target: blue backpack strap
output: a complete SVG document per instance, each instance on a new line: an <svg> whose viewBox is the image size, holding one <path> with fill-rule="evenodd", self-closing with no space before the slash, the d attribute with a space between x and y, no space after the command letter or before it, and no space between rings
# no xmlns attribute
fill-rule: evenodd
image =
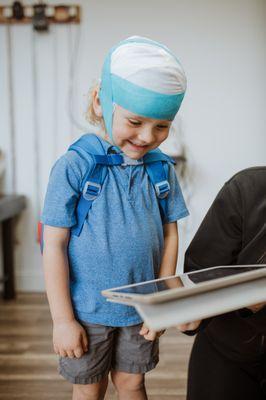
<svg viewBox="0 0 266 400"><path fill-rule="evenodd" d="M120 165L123 161L123 157L119 154L106 154L103 146L98 136L94 134L85 134L75 142L68 148L68 151L72 150L77 152L80 156L86 159L89 155L93 160L96 164L109 165Z"/></svg>
<svg viewBox="0 0 266 400"><path fill-rule="evenodd" d="M77 224L71 229L71 233L76 236L79 236L83 227L85 220L94 200L99 196L107 173L107 165L119 165L123 162L123 158L120 154L107 155L102 144L97 135L91 134L84 135L68 148L68 150L76 151L81 157L86 158L90 157L90 163L93 159L93 167L85 176L82 183L82 191L78 202L76 211L77 217Z"/></svg>
<svg viewBox="0 0 266 400"><path fill-rule="evenodd" d="M98 197L101 191L103 183L107 173L107 166L120 165L124 163L125 156L121 156L120 154L106 154L101 142L97 136L92 134L84 135L72 145L70 146L69 150L73 150L80 154L81 157L88 157L88 155L93 159L94 163L92 170L85 177L82 184L82 192L77 207L77 224L72 229L72 234L79 236L88 213L94 200ZM166 203L165 199L169 193L170 187L168 180L169 168L169 162L175 163L172 159L163 153L158 148L146 154L143 160L147 172L151 181L154 186L159 203L162 216L166 214Z"/></svg>
<svg viewBox="0 0 266 400"><path fill-rule="evenodd" d="M102 186L107 173L107 165L121 165L124 161L123 157L118 154L107 155L102 144L97 135L91 134L85 134L68 148L68 151L74 151L90 162L93 160L93 165L92 170L88 172L85 176L81 185L81 195L78 202L76 210L77 218L77 224L71 229L71 233L77 236L79 236L83 227L85 220L94 200L97 198L101 191ZM38 240L40 245L41 253L43 253L43 225L40 221L38 224Z"/></svg>
<svg viewBox="0 0 266 400"><path fill-rule="evenodd" d="M104 166L95 164L92 170L86 177L81 194L78 202L76 210L77 220L77 224L71 229L71 233L76 236L79 236L81 232L88 213L92 205L93 201L100 195L103 183L105 178L107 174L107 168Z"/></svg>
<svg viewBox="0 0 266 400"><path fill-rule="evenodd" d="M144 162L145 164L152 163L156 161L160 161L162 162L164 161L169 163L176 164L174 160L172 158L165 154L161 152L162 151L158 149L148 152L144 157Z"/></svg>
<svg viewBox="0 0 266 400"><path fill-rule="evenodd" d="M168 196L170 189L170 185L168 180L169 172L169 163L175 164L174 160L173 160L158 149L155 150L148 153L144 156L144 164L149 177L155 189L156 194L158 198L162 220L166 214L166 197Z"/></svg>

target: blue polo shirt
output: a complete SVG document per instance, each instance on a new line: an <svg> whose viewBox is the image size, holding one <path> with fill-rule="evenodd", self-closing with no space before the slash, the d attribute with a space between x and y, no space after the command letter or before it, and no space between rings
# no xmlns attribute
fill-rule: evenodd
<svg viewBox="0 0 266 400"><path fill-rule="evenodd" d="M76 317L84 321L110 326L127 326L140 323L141 319L133 307L109 302L101 295L101 290L109 288L153 279L157 277L162 259L164 242L163 229L163 224L174 222L188 215L187 209L176 176L174 167L170 165L169 174L170 192L167 198L167 212L162 222L156 194L143 165L135 166L113 166L109 167L100 195L93 203L79 237L71 235L69 241L68 252L70 271L70 290L73 307ZM93 167L93 160L87 157L83 158L74 151L68 151L55 164L51 172L42 215L42 223L49 226L71 228L76 224L76 206L82 189L81 185L85 174ZM106 152L110 153L113 149L112 145L101 139Z"/></svg>

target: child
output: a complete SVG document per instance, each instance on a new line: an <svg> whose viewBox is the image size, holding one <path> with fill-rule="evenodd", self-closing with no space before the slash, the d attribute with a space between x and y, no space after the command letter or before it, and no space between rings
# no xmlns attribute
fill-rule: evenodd
<svg viewBox="0 0 266 400"><path fill-rule="evenodd" d="M59 372L73 384L73 400L103 399L107 388L109 371L120 399L147 399L144 383L144 374L155 367L158 362L158 334L142 325L141 319L133 307L108 302L100 295L103 289L175 274L178 248L177 220L188 214L173 166L166 156L154 151L168 136L171 123L181 104L186 89L186 79L182 68L175 56L165 47L156 42L140 37L131 37L111 49L104 63L100 86L92 92L92 119L100 122L104 128L103 138L89 135L82 139L99 143L105 155L100 158L79 147L80 141L58 160L51 172L42 218L44 226L44 265L47 293L53 321L53 340L55 352L60 355ZM167 179L154 185L149 167L158 155L165 160L157 164L155 176L167 170ZM97 165L98 171L107 170L102 184L95 183L90 177L95 171L95 160L108 160L108 166ZM81 212L80 203L90 199L90 209ZM87 189L96 190L96 196L87 195ZM79 213L84 215L82 222Z"/></svg>

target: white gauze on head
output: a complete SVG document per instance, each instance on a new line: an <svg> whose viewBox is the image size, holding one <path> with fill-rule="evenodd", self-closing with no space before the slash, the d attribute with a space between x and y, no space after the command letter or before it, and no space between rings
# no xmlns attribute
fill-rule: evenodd
<svg viewBox="0 0 266 400"><path fill-rule="evenodd" d="M149 43L141 43L134 42L121 45L112 53L111 60L111 73L139 86L162 94L177 94L185 92L186 88L186 78L185 73L181 65L175 57L163 48Z"/></svg>

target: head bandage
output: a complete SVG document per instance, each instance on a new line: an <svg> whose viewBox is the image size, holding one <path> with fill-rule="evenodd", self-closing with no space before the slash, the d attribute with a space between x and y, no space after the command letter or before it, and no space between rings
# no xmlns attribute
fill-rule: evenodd
<svg viewBox="0 0 266 400"><path fill-rule="evenodd" d="M157 42L144 38L135 36L127 39L121 42L110 50L104 62L101 79L100 92L100 100L103 112L103 116L107 132L112 140L112 129L114 105L117 104L122 107L133 113L144 117L165 120L173 120L181 105L186 89L186 77L183 69L176 57L172 54L168 48Z"/></svg>

